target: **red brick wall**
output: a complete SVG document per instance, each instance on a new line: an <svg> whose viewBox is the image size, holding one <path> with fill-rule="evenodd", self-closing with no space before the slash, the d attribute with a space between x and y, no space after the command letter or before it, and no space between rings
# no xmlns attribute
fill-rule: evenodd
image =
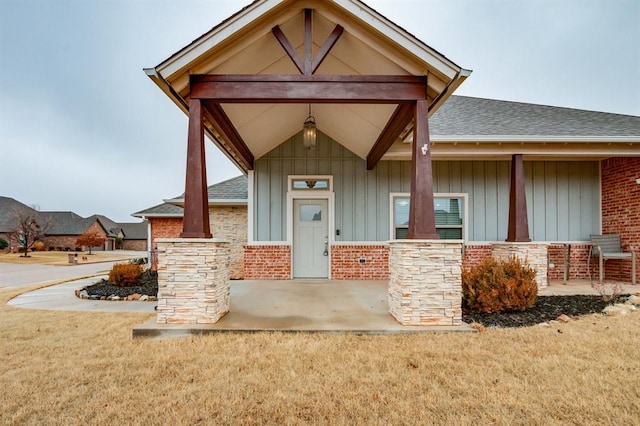
<svg viewBox="0 0 640 426"><path fill-rule="evenodd" d="M335 280L389 280L389 267L388 263L389 253L389 247L385 245L334 245L331 249L331 277ZM359 263L359 258L365 258L365 263Z"/></svg>
<svg viewBox="0 0 640 426"><path fill-rule="evenodd" d="M246 245L244 251L244 279L261 279L286 280L291 279L291 257L290 246L286 245L266 245L252 246Z"/></svg>
<svg viewBox="0 0 640 426"><path fill-rule="evenodd" d="M589 279L589 274L587 269L590 244L571 244L569 263L569 279ZM548 248L548 257L550 265L547 276L549 280L560 280L564 279L565 262L564 258L565 254L565 247L561 244L551 244ZM591 266L592 274L597 274L597 268L591 261ZM550 264L554 265L553 269Z"/></svg>
<svg viewBox="0 0 640 426"><path fill-rule="evenodd" d="M601 162L602 184L602 225L604 234L620 234L624 250L628 250L631 245L635 248L636 256L640 258L640 185L636 184L636 179L640 178L640 157L626 158L617 157L605 160ZM606 278L626 281L630 281L631 271L631 261L607 260L605 268ZM636 271L636 280L640 282L640 271Z"/></svg>
<svg viewBox="0 0 640 426"><path fill-rule="evenodd" d="M477 265L481 263L487 258L491 258L492 254L492 250L491 245L464 245L464 254L463 258L462 263L463 268L469 268L473 266Z"/></svg>

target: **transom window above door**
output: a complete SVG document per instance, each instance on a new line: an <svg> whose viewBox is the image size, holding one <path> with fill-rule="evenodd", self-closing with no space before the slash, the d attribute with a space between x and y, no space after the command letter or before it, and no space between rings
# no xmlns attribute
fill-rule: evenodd
<svg viewBox="0 0 640 426"><path fill-rule="evenodd" d="M441 239L466 239L465 232L465 223L467 203L466 202L466 194L434 194L434 204L436 231ZM396 239L405 239L408 233L409 213L410 199L409 194L391 194L392 208L392 221L391 238Z"/></svg>
<svg viewBox="0 0 640 426"><path fill-rule="evenodd" d="M332 176L303 176L289 176L289 191L332 191Z"/></svg>

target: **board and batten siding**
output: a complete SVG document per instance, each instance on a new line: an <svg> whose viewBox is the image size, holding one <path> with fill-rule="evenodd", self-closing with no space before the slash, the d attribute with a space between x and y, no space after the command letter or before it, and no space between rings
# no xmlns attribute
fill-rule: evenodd
<svg viewBox="0 0 640 426"><path fill-rule="evenodd" d="M335 225L341 234L334 237L336 241L388 241L390 233L390 218L389 193L410 193L411 165L410 161L380 161L374 170L366 171L366 162L322 133L318 133L317 147L312 150L304 150L301 134L294 136L255 162L254 203L254 240L259 241L287 241L286 206L288 175L333 175L335 199ZM530 236L535 241L588 241L590 233L598 233L600 225L599 166L598 161L524 161ZM470 241L504 241L507 233L510 177L510 161L433 161L434 193L468 193L468 235Z"/></svg>

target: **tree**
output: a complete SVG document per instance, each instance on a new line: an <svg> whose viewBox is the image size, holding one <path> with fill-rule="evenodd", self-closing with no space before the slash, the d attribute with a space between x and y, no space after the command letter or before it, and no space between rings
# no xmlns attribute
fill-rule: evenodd
<svg viewBox="0 0 640 426"><path fill-rule="evenodd" d="M16 214L16 228L11 234L11 239L17 242L20 249L23 253L22 257L29 257L28 252L34 245L38 241L46 234L47 224L42 224L38 222L37 211L28 212L27 211Z"/></svg>
<svg viewBox="0 0 640 426"><path fill-rule="evenodd" d="M87 246L89 249L89 253L91 256L91 248L103 245L106 239L95 232L88 231L83 234L79 236L76 242L76 245L81 246Z"/></svg>

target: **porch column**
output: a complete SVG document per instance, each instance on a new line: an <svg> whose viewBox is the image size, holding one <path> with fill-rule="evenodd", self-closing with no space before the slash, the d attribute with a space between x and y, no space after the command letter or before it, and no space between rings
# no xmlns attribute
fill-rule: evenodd
<svg viewBox="0 0 640 426"><path fill-rule="evenodd" d="M522 154L514 154L512 157L509 212L508 233L506 242L530 242L527 211L525 182L523 162Z"/></svg>
<svg viewBox="0 0 640 426"><path fill-rule="evenodd" d="M407 239L439 239L435 225L432 169L428 121L428 108L426 100L418 100L415 107L414 122L414 136L412 156L412 173L408 232Z"/></svg>
<svg viewBox="0 0 640 426"><path fill-rule="evenodd" d="M191 99L189 109L189 122L187 156L184 212L182 238L211 238L208 207L208 198L206 174L202 104L200 99Z"/></svg>

